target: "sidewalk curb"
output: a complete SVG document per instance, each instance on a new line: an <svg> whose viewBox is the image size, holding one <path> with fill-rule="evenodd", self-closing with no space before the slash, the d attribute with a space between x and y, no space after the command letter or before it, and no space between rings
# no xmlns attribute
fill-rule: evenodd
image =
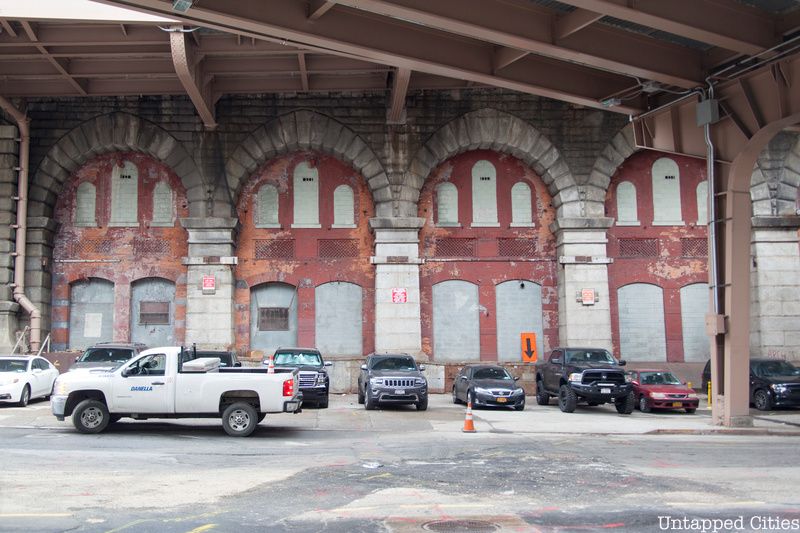
<svg viewBox="0 0 800 533"><path fill-rule="evenodd" d="M649 435L725 435L748 436L780 436L795 437L800 436L800 430L780 431L781 430L763 429L759 428L751 429L736 428L732 429L721 429L656 429L642 434Z"/></svg>

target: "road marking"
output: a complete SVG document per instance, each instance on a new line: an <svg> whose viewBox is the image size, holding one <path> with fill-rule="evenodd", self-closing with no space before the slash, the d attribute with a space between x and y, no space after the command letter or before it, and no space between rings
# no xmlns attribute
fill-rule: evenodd
<svg viewBox="0 0 800 533"><path fill-rule="evenodd" d="M217 524L207 524L202 526L201 526L191 530L187 533L201 533L216 528Z"/></svg>
<svg viewBox="0 0 800 533"><path fill-rule="evenodd" d="M0 518L53 518L70 517L73 515L70 513L1 513Z"/></svg>
<svg viewBox="0 0 800 533"><path fill-rule="evenodd" d="M392 477L392 474L387 472L388 473L384 473L371 476L364 478L364 480L370 480L378 478Z"/></svg>

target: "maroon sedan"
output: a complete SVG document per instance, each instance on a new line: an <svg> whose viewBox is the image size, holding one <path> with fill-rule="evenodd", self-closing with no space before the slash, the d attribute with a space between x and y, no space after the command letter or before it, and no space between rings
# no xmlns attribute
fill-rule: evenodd
<svg viewBox="0 0 800 533"><path fill-rule="evenodd" d="M634 389L634 393L637 400L637 405L642 412L649 412L653 409L683 409L690 414L695 412L699 403L698 396L669 371L653 369L639 369L630 372Z"/></svg>

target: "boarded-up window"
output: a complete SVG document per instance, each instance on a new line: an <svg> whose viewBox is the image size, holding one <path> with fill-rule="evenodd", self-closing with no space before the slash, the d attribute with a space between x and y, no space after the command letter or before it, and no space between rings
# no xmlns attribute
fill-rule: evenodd
<svg viewBox="0 0 800 533"><path fill-rule="evenodd" d="M169 325L170 309L170 302L148 301L141 301L139 309L139 325Z"/></svg>
<svg viewBox="0 0 800 533"><path fill-rule="evenodd" d="M110 226L138 226L138 171L136 166L132 162L126 161L121 165L114 165L111 178L111 211Z"/></svg>
<svg viewBox="0 0 800 533"><path fill-rule="evenodd" d="M255 226L261 228L276 228L280 227L279 220L279 214L278 191L274 185L266 184L259 188L256 201L255 218Z"/></svg>
<svg viewBox="0 0 800 533"><path fill-rule="evenodd" d="M438 185L436 189L436 225L441 226L459 226L458 215L458 191L456 185L446 182Z"/></svg>
<svg viewBox="0 0 800 533"><path fill-rule="evenodd" d="M638 361L666 361L665 318L662 288L654 285L639 283L623 286L618 289L619 334L621 357L627 360Z"/></svg>
<svg viewBox="0 0 800 533"><path fill-rule="evenodd" d="M289 309L281 307L263 307L259 309L258 323L259 331L289 331Z"/></svg>
<svg viewBox="0 0 800 533"><path fill-rule="evenodd" d="M161 227L170 227L174 225L173 198L173 192L169 185L164 182L159 182L154 189L153 196L153 203L152 226Z"/></svg>
<svg viewBox="0 0 800 533"><path fill-rule="evenodd" d="M529 185L523 182L519 182L514 184L511 190L511 198L512 218L511 227L529 227L533 225L532 214L531 189Z"/></svg>
<svg viewBox="0 0 800 533"><path fill-rule="evenodd" d="M93 227L96 226L96 191L95 186L87 182L83 182L78 186L76 194L76 201L75 226Z"/></svg>
<svg viewBox="0 0 800 533"><path fill-rule="evenodd" d="M617 187L616 192L617 216L616 224L620 226L639 226L637 199L635 186L630 182L625 181L620 183Z"/></svg>
<svg viewBox="0 0 800 533"><path fill-rule="evenodd" d="M301 162L294 169L293 189L294 215L292 227L299 228L319 228L319 174L317 168L311 168L307 162Z"/></svg>
<svg viewBox="0 0 800 533"><path fill-rule="evenodd" d="M683 338L684 362L699 362L707 360L710 356L710 343L705 331L705 324L704 319L709 307L709 296L708 285L702 282L680 288L682 334Z"/></svg>
<svg viewBox="0 0 800 533"><path fill-rule="evenodd" d="M472 227L499 227L497 213L496 174L496 170L493 164L485 160L481 160L476 162L472 169L472 204L473 210Z"/></svg>
<svg viewBox="0 0 800 533"><path fill-rule="evenodd" d="M354 228L355 224L354 215L355 211L353 190L348 185L340 185L335 189L333 198L334 206L334 219L333 228Z"/></svg>
<svg viewBox="0 0 800 533"><path fill-rule="evenodd" d="M697 207L698 216L697 221L697 225L708 225L708 181L703 181L698 184L696 191Z"/></svg>
<svg viewBox="0 0 800 533"><path fill-rule="evenodd" d="M674 160L667 158L660 158L654 162L652 169L653 197L654 215L653 225L683 225L681 205L679 167Z"/></svg>

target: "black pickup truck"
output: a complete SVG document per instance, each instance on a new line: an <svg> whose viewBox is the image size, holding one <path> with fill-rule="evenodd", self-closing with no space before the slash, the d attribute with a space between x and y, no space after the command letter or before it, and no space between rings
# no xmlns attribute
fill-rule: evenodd
<svg viewBox="0 0 800 533"><path fill-rule="evenodd" d="M547 359L536 364L537 404L542 405L549 405L550 395L558 397L560 409L564 412L574 412L578 402L585 402L591 406L614 402L619 414L632 414L635 404L635 397L630 379L620 367L625 365L625 361L617 361L607 350L600 348L582 348L555 348Z"/></svg>

